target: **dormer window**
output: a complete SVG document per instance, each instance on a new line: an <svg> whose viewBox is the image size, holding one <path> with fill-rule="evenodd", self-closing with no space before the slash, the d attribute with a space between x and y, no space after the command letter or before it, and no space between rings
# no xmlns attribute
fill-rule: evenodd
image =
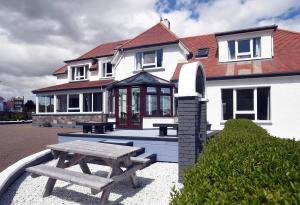
<svg viewBox="0 0 300 205"><path fill-rule="evenodd" d="M233 40L229 40L228 43L228 48L229 60L245 60L249 59L260 58L261 56L261 37L257 37L253 38L245 39Z"/></svg>
<svg viewBox="0 0 300 205"><path fill-rule="evenodd" d="M154 50L141 52L137 52L136 55L136 69L139 70L153 68L157 68L162 67L163 55L163 50L161 49L157 49L159 50Z"/></svg>
<svg viewBox="0 0 300 205"><path fill-rule="evenodd" d="M76 81L85 80L87 79L88 65L83 65L85 66L81 66L71 67L72 77L72 81Z"/></svg>
<svg viewBox="0 0 300 205"><path fill-rule="evenodd" d="M197 51L196 56L194 57L199 58L204 57L208 57L209 49L210 48L199 48Z"/></svg>
<svg viewBox="0 0 300 205"><path fill-rule="evenodd" d="M113 76L112 65L110 62L105 62L107 63L103 63L102 66L102 75L103 73L102 77L111 77Z"/></svg>

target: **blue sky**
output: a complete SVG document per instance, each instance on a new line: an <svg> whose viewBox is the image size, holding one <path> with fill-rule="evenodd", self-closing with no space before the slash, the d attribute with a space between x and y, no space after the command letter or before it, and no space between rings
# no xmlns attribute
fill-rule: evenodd
<svg viewBox="0 0 300 205"><path fill-rule="evenodd" d="M229 30L276 24L283 28L300 32L300 0L213 0L215 1L201 0L113 0L109 1L103 0L91 0L87 1L77 0L53 0L49 1L33 0L22 1L18 0L0 0L0 82L0 96L7 98L15 96L23 96L27 99L33 99L32 90L57 83L55 77L51 75L56 68L63 65L63 61L75 58L102 43L117 40L132 38L158 22L160 17L168 18L171 23L171 30L180 37L218 32Z"/></svg>

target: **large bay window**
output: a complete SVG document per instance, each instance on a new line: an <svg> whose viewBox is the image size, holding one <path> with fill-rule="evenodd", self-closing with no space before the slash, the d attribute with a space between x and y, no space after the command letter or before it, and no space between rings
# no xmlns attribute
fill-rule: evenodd
<svg viewBox="0 0 300 205"><path fill-rule="evenodd" d="M258 87L260 88L226 89L221 89L222 99L222 108L223 120L226 120L234 118L238 119L239 118L245 118L253 120L270 120L270 87Z"/></svg>
<svg viewBox="0 0 300 205"><path fill-rule="evenodd" d="M81 66L71 67L71 77L72 81L76 81L85 80L87 79L88 67L88 65L85 65Z"/></svg>
<svg viewBox="0 0 300 205"><path fill-rule="evenodd" d="M153 68L157 68L162 67L163 55L163 51L162 49L158 49L158 50L147 51L143 52L137 52L136 55L136 69L139 70Z"/></svg>
<svg viewBox="0 0 300 205"><path fill-rule="evenodd" d="M83 96L83 112L97 112L102 111L102 93L84 93Z"/></svg>
<svg viewBox="0 0 300 205"><path fill-rule="evenodd" d="M57 95L56 111L57 112L67 112L67 107L68 107L67 103L68 99L67 101L67 95Z"/></svg>
<svg viewBox="0 0 300 205"><path fill-rule="evenodd" d="M254 38L242 39L236 40L232 40L228 41L228 48L229 60L243 60L259 58L261 57L261 37L256 37Z"/></svg>

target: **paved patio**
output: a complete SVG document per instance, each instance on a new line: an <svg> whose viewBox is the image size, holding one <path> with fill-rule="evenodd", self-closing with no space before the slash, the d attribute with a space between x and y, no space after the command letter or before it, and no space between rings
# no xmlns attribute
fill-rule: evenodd
<svg viewBox="0 0 300 205"><path fill-rule="evenodd" d="M12 164L21 159L27 156L45 149L46 145L51 144L57 143L58 141L57 137L57 133L62 132L67 132L78 131L78 129L66 128L54 128L36 127L31 124L11 124L9 125L0 125L0 172Z"/></svg>

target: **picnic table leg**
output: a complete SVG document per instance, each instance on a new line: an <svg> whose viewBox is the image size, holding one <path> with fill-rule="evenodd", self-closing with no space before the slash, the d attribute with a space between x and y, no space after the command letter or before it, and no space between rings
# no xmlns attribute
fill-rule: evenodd
<svg viewBox="0 0 300 205"><path fill-rule="evenodd" d="M130 177L130 178L133 188L137 188L141 186L140 185L137 179L136 174L135 172L131 174ZM131 162L130 158L129 158L125 160L124 163L124 164L127 168L128 169L132 167L133 165L132 160Z"/></svg>
<svg viewBox="0 0 300 205"><path fill-rule="evenodd" d="M79 165L83 173L87 174L91 174L91 172L87 164L87 163L82 160L79 162Z"/></svg>
<svg viewBox="0 0 300 205"><path fill-rule="evenodd" d="M107 188L109 189L106 189L102 192L100 200L100 205L106 205L108 201L111 190L111 188Z"/></svg>
<svg viewBox="0 0 300 205"><path fill-rule="evenodd" d="M57 180L55 179L49 178L46 184L45 189L43 195L43 197L47 197L47 196L51 195L52 192L54 187ZM57 161L56 167L62 168L64 167L64 163L66 159L67 154L65 153L60 153L59 156L58 163Z"/></svg>

